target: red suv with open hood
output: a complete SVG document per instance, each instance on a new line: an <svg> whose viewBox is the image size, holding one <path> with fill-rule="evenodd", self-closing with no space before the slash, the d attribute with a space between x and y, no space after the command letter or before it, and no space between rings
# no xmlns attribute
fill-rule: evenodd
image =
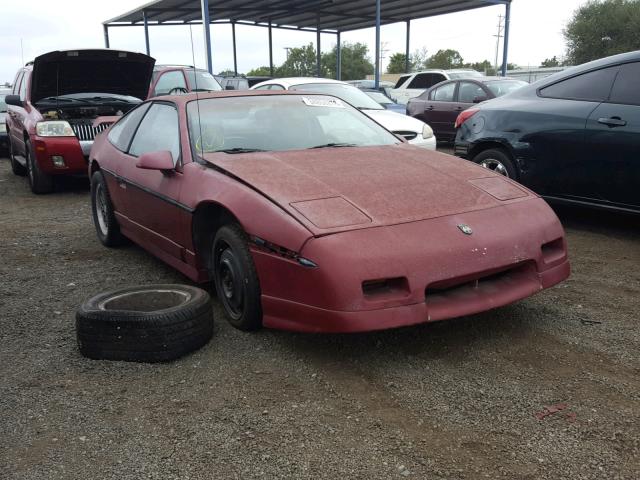
<svg viewBox="0 0 640 480"><path fill-rule="evenodd" d="M145 54L113 50L73 50L51 52L40 56L19 71L15 79L12 94L4 98L8 108L7 124L8 128L10 157L13 172L17 175L28 175L31 188L34 193L47 193L53 190L55 175L86 174L88 156L95 136L146 98L155 60Z"/></svg>

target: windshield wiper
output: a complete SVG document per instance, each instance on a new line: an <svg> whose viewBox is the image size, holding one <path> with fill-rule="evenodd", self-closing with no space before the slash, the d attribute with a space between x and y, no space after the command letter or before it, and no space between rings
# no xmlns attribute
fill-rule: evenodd
<svg viewBox="0 0 640 480"><path fill-rule="evenodd" d="M355 147L358 145L351 143L343 143L335 142L333 143L328 143L326 144L309 147L309 149L334 148L351 147Z"/></svg>
<svg viewBox="0 0 640 480"><path fill-rule="evenodd" d="M213 152L218 153L236 154L243 153L263 152L267 150L255 148L235 147L235 148L216 150Z"/></svg>

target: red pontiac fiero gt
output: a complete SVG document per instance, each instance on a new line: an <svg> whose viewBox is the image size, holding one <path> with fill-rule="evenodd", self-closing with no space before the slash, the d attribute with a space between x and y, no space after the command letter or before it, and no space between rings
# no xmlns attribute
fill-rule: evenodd
<svg viewBox="0 0 640 480"><path fill-rule="evenodd" d="M554 213L541 198L509 179L465 161L408 145L344 101L325 95L260 91L192 94L151 99L131 111L97 139L90 154L93 216L99 239L107 246L117 245L126 236L197 282L212 281L232 326L245 330L267 327L310 332L350 332L383 329L467 315L512 303L565 280L570 272L563 229Z"/></svg>

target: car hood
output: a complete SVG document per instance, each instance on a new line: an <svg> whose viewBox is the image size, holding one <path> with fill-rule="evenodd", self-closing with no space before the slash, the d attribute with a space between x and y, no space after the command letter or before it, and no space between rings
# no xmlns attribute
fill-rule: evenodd
<svg viewBox="0 0 640 480"><path fill-rule="evenodd" d="M400 131L407 131L416 132L421 134L425 123L421 121L409 116L388 110L382 109L384 110L363 110L364 113L388 130L395 132Z"/></svg>
<svg viewBox="0 0 640 480"><path fill-rule="evenodd" d="M34 60L31 84L31 102L35 103L44 98L62 95L93 92L115 94L145 99L147 95L155 61L152 57L139 53L105 49L88 50L55 51L39 56Z"/></svg>
<svg viewBox="0 0 640 480"><path fill-rule="evenodd" d="M300 221L315 235L319 235L348 230L398 224L495 207L532 196L531 192L504 177L464 160L404 144L395 146L351 148L330 148L313 150L238 154L211 153L204 156L206 161L263 194Z"/></svg>

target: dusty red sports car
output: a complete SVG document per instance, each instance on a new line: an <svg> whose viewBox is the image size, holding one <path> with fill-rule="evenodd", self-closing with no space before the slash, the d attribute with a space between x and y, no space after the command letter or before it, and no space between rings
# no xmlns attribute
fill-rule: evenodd
<svg viewBox="0 0 640 480"><path fill-rule="evenodd" d="M107 246L117 245L126 236L197 282L212 280L231 325L244 330L268 327L311 332L350 332L376 330L456 317L499 307L527 297L566 279L570 271L563 228L552 210L535 194L507 178L463 160L410 146L343 101L326 95L258 91L193 94L149 100L133 110L97 138L90 155L93 215L99 239Z"/></svg>

